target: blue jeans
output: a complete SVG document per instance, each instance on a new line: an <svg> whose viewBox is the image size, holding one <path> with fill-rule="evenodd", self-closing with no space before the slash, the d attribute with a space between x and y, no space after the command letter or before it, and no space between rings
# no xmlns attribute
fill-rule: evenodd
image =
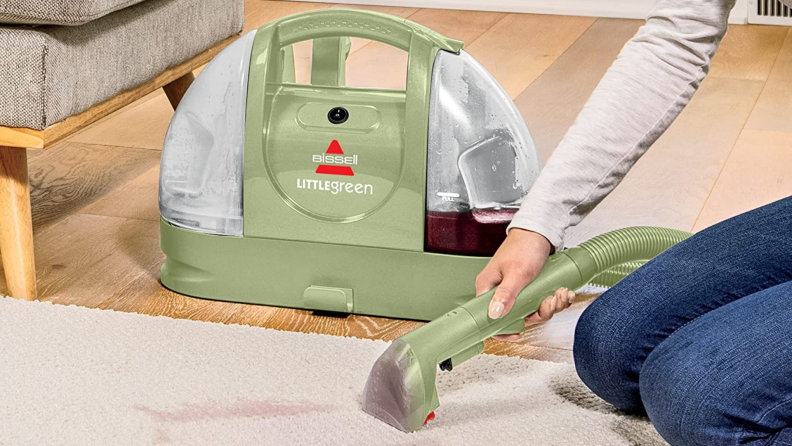
<svg viewBox="0 0 792 446"><path fill-rule="evenodd" d="M579 376L592 391L619 409L646 413L662 436L673 445L792 445L792 201L791 197L735 217L705 230L665 252L595 300L582 315L575 332L574 359Z"/></svg>

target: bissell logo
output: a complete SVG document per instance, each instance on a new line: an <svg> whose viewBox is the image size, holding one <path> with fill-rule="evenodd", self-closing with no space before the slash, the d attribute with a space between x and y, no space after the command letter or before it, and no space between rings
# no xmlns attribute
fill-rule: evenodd
<svg viewBox="0 0 792 446"><path fill-rule="evenodd" d="M337 140L333 140L324 155L313 155L312 160L316 163L320 163L315 172L317 174L339 175L346 176L354 176L354 172L351 166L358 164L358 155L346 156Z"/></svg>
<svg viewBox="0 0 792 446"><path fill-rule="evenodd" d="M319 164L315 172L317 174L348 176L355 176L352 166L358 165L358 155L346 156L337 140L333 140L325 153L312 156L312 161ZM374 185L367 183L357 183L335 180L321 180L306 178L297 178L297 188L315 191L328 192L334 195L342 194L363 195L374 195Z"/></svg>

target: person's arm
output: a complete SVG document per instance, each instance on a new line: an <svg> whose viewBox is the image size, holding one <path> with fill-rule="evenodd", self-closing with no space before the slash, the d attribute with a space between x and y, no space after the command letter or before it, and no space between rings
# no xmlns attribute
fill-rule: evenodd
<svg viewBox="0 0 792 446"><path fill-rule="evenodd" d="M728 16L735 0L661 0L652 10L646 23L626 45L613 65L607 72L573 125L559 145L529 193L510 226L536 232L546 237L556 249L562 248L566 229L577 224L616 187L634 164L664 132L688 103L708 72L711 60L727 28Z"/></svg>
<svg viewBox="0 0 792 446"><path fill-rule="evenodd" d="M627 44L599 84L529 192L509 228L509 235L499 251L477 279L477 293L482 293L500 284L489 310L492 317L499 317L510 310L517 293L540 272L548 251L563 248L565 229L577 224L609 193L615 188L634 164L670 125L690 100L708 71L711 59L727 29L727 19L735 0L660 0L650 13L647 22Z"/></svg>

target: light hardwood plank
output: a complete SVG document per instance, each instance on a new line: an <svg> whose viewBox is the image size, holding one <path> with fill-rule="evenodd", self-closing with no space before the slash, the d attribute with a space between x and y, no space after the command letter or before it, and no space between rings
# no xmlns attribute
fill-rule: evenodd
<svg viewBox="0 0 792 446"><path fill-rule="evenodd" d="M515 103L532 132L533 137L542 160L546 161L573 123L602 77L616 58L624 45L637 31L644 22L637 20L599 19L576 41L535 81L515 99Z"/></svg>
<svg viewBox="0 0 792 446"><path fill-rule="evenodd" d="M133 106L126 109L121 113L114 114L106 119L70 138L70 142L86 144L94 144L155 150L160 151L163 145L165 136L174 111L168 99L165 94L159 94L149 98L145 101L137 103Z"/></svg>
<svg viewBox="0 0 792 446"><path fill-rule="evenodd" d="M507 15L506 13L475 11L441 10L439 9L421 9L409 17L409 19L425 26L447 37L463 41L466 45L470 45L477 39Z"/></svg>
<svg viewBox="0 0 792 446"><path fill-rule="evenodd" d="M700 230L738 214L790 195L789 186L790 180L784 168L788 160L792 131L792 126L788 117L792 109L792 86L789 81L792 71L792 34L787 30L783 45L780 50L760 96L739 138L695 224L694 229Z"/></svg>
<svg viewBox="0 0 792 446"><path fill-rule="evenodd" d="M158 164L160 153L148 150L72 143L64 143L52 151L29 151L29 165L34 233L65 218L83 208L116 188L121 187L129 180L135 178Z"/></svg>
<svg viewBox="0 0 792 446"><path fill-rule="evenodd" d="M90 144L101 144L102 140L87 140L80 139L81 135L97 126L101 126L105 122L115 117L143 104L152 99L166 95L162 89L157 89L142 98L125 106L86 126L72 135L64 139L63 141L71 141L82 142ZM54 147L58 147L57 143Z"/></svg>
<svg viewBox="0 0 792 446"><path fill-rule="evenodd" d="M137 278L163 260L159 249L158 222L90 215L75 214L41 232L37 237L36 253L39 276L40 299L62 304L78 304L82 306L97 307L114 291ZM155 283L157 278L148 277Z"/></svg>
<svg viewBox="0 0 792 446"><path fill-rule="evenodd" d="M136 178L130 178L120 187L116 188L80 210L80 214L86 214L149 220L158 222L160 218L158 203L159 166L156 165Z"/></svg>
<svg viewBox="0 0 792 446"><path fill-rule="evenodd" d="M733 25L729 30L712 62L709 77L754 80L759 80L763 81L767 79L778 55L789 29L785 27L753 25Z"/></svg>
<svg viewBox="0 0 792 446"><path fill-rule="evenodd" d="M759 99L745 127L746 130L754 130L792 133L792 83L792 32L789 32Z"/></svg>
<svg viewBox="0 0 792 446"><path fill-rule="evenodd" d="M481 63L497 79L512 98L518 95L536 79L595 22L594 18L519 14L509 14L467 47L467 51Z"/></svg>
<svg viewBox="0 0 792 446"><path fill-rule="evenodd" d="M235 304L194 298L178 294L164 288L159 282L159 264L147 269L146 273L116 291L98 305L98 308L158 316L165 316L173 318L207 321L221 323L227 323L235 313L241 311L241 306Z"/></svg>
<svg viewBox="0 0 792 446"><path fill-rule="evenodd" d="M711 78L705 80L694 99L670 128L633 168L620 185L579 225L568 232L567 244L571 246L604 232L622 227L638 225L652 225L691 230L703 205L706 200L762 89L763 81Z"/></svg>
<svg viewBox="0 0 792 446"><path fill-rule="evenodd" d="M744 212L792 195L792 133L786 133L750 130L745 130L741 135L719 177L694 227L697 231Z"/></svg>

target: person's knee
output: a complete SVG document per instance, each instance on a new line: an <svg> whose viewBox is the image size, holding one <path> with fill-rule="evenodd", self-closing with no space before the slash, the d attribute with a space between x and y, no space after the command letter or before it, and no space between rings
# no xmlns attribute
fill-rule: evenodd
<svg viewBox="0 0 792 446"><path fill-rule="evenodd" d="M665 440L674 445L727 444L738 444L733 424L721 403L728 398L728 389L723 389L720 395L712 394L717 390L714 386L724 384L712 382L719 379L715 376L694 372L693 362L697 361L697 357L690 357L690 350L686 349L673 339L669 338L652 352L645 362L640 374L640 393L644 407L654 426Z"/></svg>
<svg viewBox="0 0 792 446"><path fill-rule="evenodd" d="M631 292L614 288L604 294L596 300L583 312L576 326L573 351L576 370L580 378L595 394L621 410L642 411L638 383L638 374L636 368L636 361L640 361L640 349L630 334L632 330L620 309L619 300L631 298L622 294Z"/></svg>

